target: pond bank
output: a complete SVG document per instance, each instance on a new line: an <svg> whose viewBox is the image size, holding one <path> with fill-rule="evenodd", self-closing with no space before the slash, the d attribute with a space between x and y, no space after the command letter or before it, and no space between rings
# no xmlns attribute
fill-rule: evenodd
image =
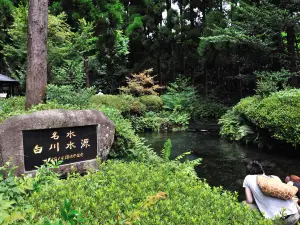
<svg viewBox="0 0 300 225"><path fill-rule="evenodd" d="M221 140L218 134L201 132L176 132L172 133L148 133L140 134L140 136L145 138L150 145L159 154L166 140L170 138L172 142L172 159L185 152L192 151L192 154L187 158L191 159L202 158L202 163L195 169L200 179L205 179L211 186L223 186L226 190L239 192L239 200L244 200L244 191L242 187L242 183L245 176L245 165L251 160L259 160L263 165L267 174L273 174L277 175L282 179L288 174L300 174L300 164L298 158L294 157L292 158L287 156L271 153L266 153L259 149L252 147L243 146L235 143L231 143L225 140Z"/></svg>

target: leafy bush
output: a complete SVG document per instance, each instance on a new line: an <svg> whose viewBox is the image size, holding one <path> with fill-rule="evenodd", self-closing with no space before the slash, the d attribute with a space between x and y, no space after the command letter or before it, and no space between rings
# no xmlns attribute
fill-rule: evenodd
<svg viewBox="0 0 300 225"><path fill-rule="evenodd" d="M138 132L151 131L158 132L163 130L174 131L181 130L181 131L186 129L188 124L189 124L190 116L188 113L180 112L176 111L172 112L167 111L163 111L159 113L153 112L149 111L151 112L147 112L143 115L138 117L131 117L130 119L132 122L133 128Z"/></svg>
<svg viewBox="0 0 300 225"><path fill-rule="evenodd" d="M141 96L139 99L141 103L143 103L146 107L148 111L158 112L162 109L163 103L162 99L158 96L154 95L144 95L146 96Z"/></svg>
<svg viewBox="0 0 300 225"><path fill-rule="evenodd" d="M219 124L223 126L221 127L220 131L221 136L233 141L243 141L247 143L248 142L252 140L253 140L251 135L254 134L254 133L250 126L242 123L245 123L239 114L233 110L229 110L225 115L223 115L219 121Z"/></svg>
<svg viewBox="0 0 300 225"><path fill-rule="evenodd" d="M277 83L275 81L269 80L263 81L265 80L258 80L256 83L256 94L260 95L261 96L267 96L274 92L278 91Z"/></svg>
<svg viewBox="0 0 300 225"><path fill-rule="evenodd" d="M59 84L63 84L66 86L71 86L75 88L76 89L81 88L84 84L84 78L85 76L83 68L84 68L83 62L84 61L79 58L79 60L68 60L58 67L54 67L52 70L52 81L51 83L59 85Z"/></svg>
<svg viewBox="0 0 300 225"><path fill-rule="evenodd" d="M137 132L151 131L158 132L162 130L168 129L172 127L172 125L170 121L167 117L162 117L161 114L153 112L149 111L151 112L147 112L143 115L139 117L131 117L132 124L134 128Z"/></svg>
<svg viewBox="0 0 300 225"><path fill-rule="evenodd" d="M164 105L163 108L174 111L175 110L179 111L192 112L197 101L197 93L195 88L189 84L190 82L188 78L183 78L185 77L179 76L174 83L170 83L165 94L161 96L163 100Z"/></svg>
<svg viewBox="0 0 300 225"><path fill-rule="evenodd" d="M138 98L134 97L130 95L96 95L92 97L92 101L93 105L99 108L107 107L117 109L121 111L122 115L129 119L132 123L134 130L139 132L150 131L158 131L168 129L170 130L175 127L177 128L182 126L186 126L190 118L190 114L188 113L176 111L161 111L162 106L163 104L162 99L158 96L152 95L146 96L142 96Z"/></svg>
<svg viewBox="0 0 300 225"><path fill-rule="evenodd" d="M173 111L173 115L170 115L170 119L174 121L174 116L181 118L187 118L182 121L177 120L177 124L181 124L188 125L184 122L187 121L192 117L195 121L202 120L214 120L219 119L227 110L229 108L220 103L216 102L212 99L205 99L201 97L197 94L196 88L191 85L189 79L182 76L179 76L176 81L170 84L167 88L167 92L163 95L161 97L163 100L164 105L163 106L164 110ZM179 113L184 113L180 117Z"/></svg>
<svg viewBox="0 0 300 225"><path fill-rule="evenodd" d="M265 96L265 97L276 91L286 88L288 83L289 78L290 78L296 74L291 73L287 70L282 69L281 71L276 72L272 71L272 72L263 71L259 72L255 72L255 74L258 80L257 79L256 94L257 94L261 96Z"/></svg>
<svg viewBox="0 0 300 225"><path fill-rule="evenodd" d="M5 166L0 167L0 196L2 196L3 200L8 200L14 203L18 201L22 201L25 194L25 192L21 190L18 186L18 184L17 180L14 175L14 170L15 172L16 167L11 167L10 163L8 162L7 162L3 165Z"/></svg>
<svg viewBox="0 0 300 225"><path fill-rule="evenodd" d="M216 102L213 101L209 99L207 100L199 98L197 104L193 113L193 119L197 121L210 120L217 120L222 117L221 116L225 114L228 109L228 107L220 103Z"/></svg>
<svg viewBox="0 0 300 225"><path fill-rule="evenodd" d="M99 106L97 107L101 107L103 106L116 109L120 111L123 115L127 115L131 113L136 114L141 114L145 112L146 111L146 107L143 103L139 101L139 99L134 97L130 95L95 95L93 96L92 96L91 100L93 104Z"/></svg>
<svg viewBox="0 0 300 225"><path fill-rule="evenodd" d="M113 108L125 113L129 113L130 111L130 105L134 100L134 98L132 96L128 95L127 96L123 95L93 95L91 99L92 104L96 105L99 107L105 106L106 107Z"/></svg>
<svg viewBox="0 0 300 225"><path fill-rule="evenodd" d="M112 156L125 156L133 158L139 161L148 162L153 162L159 160L159 158L153 151L150 147L146 145L144 140L138 137L135 133L130 120L124 118L118 110L110 108L101 108L101 111L111 120L115 123L115 130L116 128L115 138L110 154Z"/></svg>
<svg viewBox="0 0 300 225"><path fill-rule="evenodd" d="M190 116L190 114L189 113L174 111L172 113L168 114L168 118L171 123L175 125L172 126L176 127L175 126L179 127L183 127L183 128L189 124Z"/></svg>
<svg viewBox="0 0 300 225"><path fill-rule="evenodd" d="M136 101L133 101L131 105L130 104L131 113L136 114L142 114L146 111L146 107L145 104L144 104L138 100L134 100Z"/></svg>
<svg viewBox="0 0 300 225"><path fill-rule="evenodd" d="M219 122L223 125L221 133L224 137L233 137L236 132L236 128L230 129L230 126L235 127L240 127L244 125L248 125L255 128L255 132L259 133L266 130L269 135L273 138L294 145L300 144L300 89L292 89L290 90L285 90L274 93L267 97L263 98L256 96L250 97L243 99L233 108L231 113L243 119L238 123L234 116L231 119L228 112ZM250 130L245 128L242 135L247 136L254 134ZM228 122L224 122L227 118Z"/></svg>
<svg viewBox="0 0 300 225"><path fill-rule="evenodd" d="M154 80L155 75L154 77L150 75L153 70L152 69L148 69L138 74L131 74L131 77L126 77L127 81L127 86L123 86L120 88L121 93L128 94L130 94L134 96L153 95L158 95L157 89L158 90L162 88L159 85L158 86Z"/></svg>
<svg viewBox="0 0 300 225"><path fill-rule="evenodd" d="M73 86L67 85L60 86L49 84L47 87L46 96L47 94L47 100L52 101L56 101L60 104L66 104L78 106L81 108L87 107L90 103L91 96L95 94L95 92L94 88L90 88L78 89L75 91Z"/></svg>
<svg viewBox="0 0 300 225"><path fill-rule="evenodd" d="M249 224L273 224L274 221L266 220L256 211L250 211L247 206L238 202L236 194L232 194L219 188L211 188L208 184L197 179L192 168L194 164L174 162L152 165L134 162L128 163L109 161L105 165L101 165L99 172L95 173L91 173L83 177L78 176L74 177L70 177L66 180L58 180L51 185L44 186L40 192L36 192L30 197L29 202L32 207L31 212L28 213L32 220L31 224L39 224L40 218L48 217L51 221L60 216L59 208L63 207L65 203L65 199L69 199L71 205L76 207L77 211L81 214L85 224L175 224L245 224L245 220Z"/></svg>
<svg viewBox="0 0 300 225"><path fill-rule="evenodd" d="M168 140L164 143L164 146L162 150L162 157L165 161L169 161L171 156L172 146L171 140L170 139L166 139Z"/></svg>
<svg viewBox="0 0 300 225"><path fill-rule="evenodd" d="M15 202L3 198L2 194L0 194L0 224L13 224L14 222L21 221L25 221L25 219L22 213L13 210L14 208L13 206ZM11 212L12 211L14 212Z"/></svg>
<svg viewBox="0 0 300 225"><path fill-rule="evenodd" d="M25 110L25 97L14 97L10 98L3 100L0 101L0 123L2 122L9 117L14 115L23 114L23 113Z"/></svg>

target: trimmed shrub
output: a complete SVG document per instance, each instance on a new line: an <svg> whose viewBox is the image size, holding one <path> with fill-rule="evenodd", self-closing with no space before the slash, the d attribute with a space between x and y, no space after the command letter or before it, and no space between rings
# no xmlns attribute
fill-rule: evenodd
<svg viewBox="0 0 300 225"><path fill-rule="evenodd" d="M163 101L162 100L159 96L153 95L145 95L147 96L142 96L139 98L140 102L142 102L146 107L148 111L151 111L158 112L162 109L163 105Z"/></svg>
<svg viewBox="0 0 300 225"><path fill-rule="evenodd" d="M146 111L146 107L145 104L144 104L138 100L136 100L132 102L130 106L130 112L133 114L142 114Z"/></svg>
<svg viewBox="0 0 300 225"><path fill-rule="evenodd" d="M116 109L120 111L124 115L131 114L129 113L137 114L141 114L145 112L146 110L146 106L142 103L138 100L140 99L134 97L130 95L96 95L92 96L91 100L93 104L99 107L103 107L103 106Z"/></svg>
<svg viewBox="0 0 300 225"><path fill-rule="evenodd" d="M128 95L127 96L123 95L95 95L91 97L91 102L98 107L102 107L103 106L116 109L122 112L123 113L129 113L130 111L130 105L134 100L134 98L132 96Z"/></svg>
<svg viewBox="0 0 300 225"><path fill-rule="evenodd" d="M212 188L206 183L196 178L189 165L185 163L174 162L152 165L152 166L141 163L133 162L129 163L110 161L100 167L99 173L91 173L83 177L78 176L74 177L70 177L66 180L57 180L50 185L42 186L40 192L35 192L30 198L28 203L32 206L29 213L32 219L32 224L37 224L41 218L48 218L53 221L60 216L60 212L59 208L63 208L65 200L68 199L73 207L79 212L84 220L84 224L143 224L147 225L158 224L178 225L179 224L212 224L273 224L277 221L266 220L260 215L258 211L252 211L245 205L238 202L236 194L225 191L220 188Z"/></svg>
<svg viewBox="0 0 300 225"><path fill-rule="evenodd" d="M250 100L248 99L235 107L236 111L243 114L249 121L258 127L262 129L267 129L271 134L273 138L295 145L300 143L300 89L291 89L277 92L272 94L268 97L264 98L257 103L259 104L253 104L256 100L253 100L252 104L249 104Z"/></svg>
<svg viewBox="0 0 300 225"><path fill-rule="evenodd" d="M292 89L290 90L285 90L274 93L267 97L263 98L256 96L250 97L243 99L232 109L233 113L239 115L243 120L239 122L239 126L245 125L249 125L256 128L258 133L263 130L268 131L269 135L273 138L294 145L300 144L300 89ZM225 131L225 127L224 119L226 116L219 121L223 125L221 133L224 137L229 134L229 130ZM252 135L251 131L250 133L244 136Z"/></svg>
<svg viewBox="0 0 300 225"><path fill-rule="evenodd" d="M157 82L154 81L155 76L153 76L149 75L153 72L153 69L144 70L144 71L137 74L131 74L131 77L126 77L127 83L127 85L125 86L120 87L119 90L124 94L130 94L137 97L139 96L148 95L158 95L158 90L162 88L160 85L156 84Z"/></svg>

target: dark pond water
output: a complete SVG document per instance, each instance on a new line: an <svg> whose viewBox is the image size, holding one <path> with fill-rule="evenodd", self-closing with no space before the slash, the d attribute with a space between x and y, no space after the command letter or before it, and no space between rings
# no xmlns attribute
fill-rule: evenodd
<svg viewBox="0 0 300 225"><path fill-rule="evenodd" d="M190 159L202 158L202 163L195 169L200 179L205 179L211 186L223 186L224 189L232 191L237 191L239 194L239 200L244 200L244 190L242 187L242 183L245 176L245 167L250 160L257 160L262 163L267 174L273 174L279 176L282 180L288 174L293 174L300 175L300 167L299 156L294 156L281 154L268 153L256 148L244 146L222 140L221 140L217 134L206 134L198 132L175 132L173 133L147 133L139 135L146 139L149 145L153 147L156 152L160 153L166 140L170 138L172 142L172 158L173 158L185 152L192 151L192 154L187 157Z"/></svg>

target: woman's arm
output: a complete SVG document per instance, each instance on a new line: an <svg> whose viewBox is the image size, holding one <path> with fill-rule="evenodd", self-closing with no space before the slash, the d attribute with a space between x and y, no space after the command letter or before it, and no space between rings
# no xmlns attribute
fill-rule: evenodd
<svg viewBox="0 0 300 225"><path fill-rule="evenodd" d="M253 196L251 190L247 187L245 187L246 201L248 204L252 204L254 201L253 200Z"/></svg>

